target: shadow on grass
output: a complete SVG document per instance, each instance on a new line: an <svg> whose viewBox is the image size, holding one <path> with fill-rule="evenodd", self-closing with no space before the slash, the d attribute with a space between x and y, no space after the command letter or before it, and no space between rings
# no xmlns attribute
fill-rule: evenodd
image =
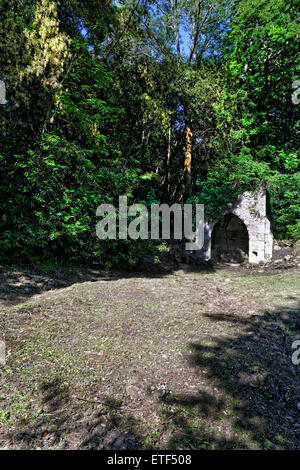
<svg viewBox="0 0 300 470"><path fill-rule="evenodd" d="M214 336L210 345L193 342L188 345L189 354L187 358L190 367L202 377L205 372L205 383L209 383L211 391L200 391L195 394L168 395L162 399L163 404L172 406L172 413L168 411L170 407L165 408L165 417L176 432L171 435L167 448L226 449L242 449L253 448L268 449L300 449L300 390L299 371L292 362L292 342L300 337L300 307L293 309L283 308L271 313L265 310L264 314L250 317L221 313L204 315L212 322L221 322L240 327L238 336L224 337ZM228 433L224 424L224 417L228 422ZM195 427L197 420L203 425ZM219 423L224 425L217 431Z"/></svg>
<svg viewBox="0 0 300 470"><path fill-rule="evenodd" d="M247 449L252 448L269 449L299 449L300 423L300 393L299 372L292 363L292 344L300 335L300 306L293 309L283 307L271 312L266 311L259 315L227 314L223 312L203 314L212 324L226 325L232 333L224 336L220 328L209 342L202 342L199 338L188 344L187 365L199 378L199 389L192 393L171 394L167 392L157 400L155 412L162 415L164 424L160 426L157 442L161 443L162 433L168 437L162 447L169 449ZM58 448L132 450L145 447L153 448L153 442L145 444L147 431L141 431L141 425L134 417L135 413L126 411L120 402L109 396L98 401L79 399L71 394L62 372L49 376L40 384L38 401L42 409L42 413L29 412L30 418L20 416L17 423L13 423L15 430L5 436L4 442L10 442L13 448Z"/></svg>
<svg viewBox="0 0 300 470"><path fill-rule="evenodd" d="M76 268L66 268L62 267L45 271L31 268L15 268L0 266L0 305L12 305L24 302L33 296L42 293L46 291L65 288L77 283L104 281L113 281L124 278L160 278L173 273L180 269L189 272L210 273L214 272L214 268L209 263L205 264L183 264L169 261L156 265L150 265L142 271L137 272L131 271L117 271L119 270L106 271L102 269Z"/></svg>
<svg viewBox="0 0 300 470"><path fill-rule="evenodd" d="M49 380L42 382L40 386L40 402L42 409L42 413L37 415L31 414L30 418L20 417L19 422L15 423L15 430L6 434L4 442L9 443L13 449L63 449L94 450L104 449L109 450L138 450L142 445L142 439L136 431L136 421L131 415L125 415L121 409L122 403L109 396L102 398L101 402L82 399L82 402L76 397L70 395L68 384L64 382L63 377L58 375Z"/></svg>

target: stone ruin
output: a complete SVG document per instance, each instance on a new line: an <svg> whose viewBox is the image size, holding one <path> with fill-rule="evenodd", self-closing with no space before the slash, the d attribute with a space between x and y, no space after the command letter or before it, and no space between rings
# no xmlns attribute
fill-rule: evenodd
<svg viewBox="0 0 300 470"><path fill-rule="evenodd" d="M272 258L273 244L273 236L270 229L270 222L266 215L266 192L261 188L257 193L246 192L239 196L234 204L228 204L228 207L224 214L222 219L216 222L206 222L204 228L204 243L203 247L197 254L198 259L204 261L210 260L231 262L235 263L245 261L256 264L262 262L266 262Z"/></svg>

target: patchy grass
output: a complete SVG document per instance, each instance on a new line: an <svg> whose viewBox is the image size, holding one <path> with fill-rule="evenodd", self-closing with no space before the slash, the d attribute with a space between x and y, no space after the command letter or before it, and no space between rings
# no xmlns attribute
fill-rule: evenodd
<svg viewBox="0 0 300 470"><path fill-rule="evenodd" d="M203 271L195 269L188 272L181 270L159 275L116 276L71 284L67 287L42 293L21 304L2 306L0 313L0 335L5 337L8 353L7 364L0 368L1 381L0 400L0 448L95 449L112 448L120 435L133 436L139 448L176 449L299 449L299 373L291 361L293 339L299 338L300 318L297 296L299 288L299 273L288 271L274 275L248 274L236 269L232 270Z"/></svg>

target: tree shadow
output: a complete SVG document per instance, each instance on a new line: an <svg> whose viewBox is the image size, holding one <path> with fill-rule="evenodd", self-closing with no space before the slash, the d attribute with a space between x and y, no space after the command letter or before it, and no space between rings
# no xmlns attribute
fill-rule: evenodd
<svg viewBox="0 0 300 470"><path fill-rule="evenodd" d="M261 314L248 317L241 315L221 313L208 313L204 316L212 322L224 322L238 328L237 334L227 337L213 336L211 344L195 342L186 345L190 353L187 357L188 364L201 377L205 371L205 381L211 384L211 389L219 392L217 398L214 392L204 392L200 390L194 395L183 393L174 397L170 395L162 398L163 403L173 406L173 413L165 412L166 416L178 430L169 439L167 448L187 448L244 449L256 447L262 449L300 449L300 381L299 368L292 363L292 342L296 339L300 339L300 305L293 309L283 307L271 312L267 311ZM218 425L219 416L224 412L231 415L230 423L231 435L222 436L219 432L214 435L203 428L195 429L190 423L191 409L193 415ZM227 406L230 401L230 410Z"/></svg>
<svg viewBox="0 0 300 470"><path fill-rule="evenodd" d="M65 288L77 283L104 281L113 281L126 278L161 278L181 270L188 272L210 273L214 272L214 268L208 263L197 264L192 262L189 264L177 262L173 260L163 261L160 265L150 265L142 270L114 270L108 271L98 268L73 268L61 267L45 271L32 268L16 268L0 266L0 304L9 306L27 301L32 297L47 291Z"/></svg>
<svg viewBox="0 0 300 470"><path fill-rule="evenodd" d="M109 450L136 450L142 446L143 438L138 434L136 421L132 415L124 412L121 408L122 403L110 396L102 397L101 403L87 400L78 401L78 398L70 395L69 387L59 375L40 384L40 404L43 413L36 415L32 414L29 419L20 416L18 422L14 424L14 430L2 435L0 442L4 442L7 449L10 444L14 449L46 449Z"/></svg>

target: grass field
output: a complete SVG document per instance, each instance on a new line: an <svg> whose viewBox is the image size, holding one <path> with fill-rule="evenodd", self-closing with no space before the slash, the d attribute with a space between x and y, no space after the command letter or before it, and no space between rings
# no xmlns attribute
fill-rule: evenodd
<svg viewBox="0 0 300 470"><path fill-rule="evenodd" d="M194 269L178 269L168 273L140 275L107 275L94 281L78 282L30 297L20 303L3 302L0 312L0 333L7 345L7 363L0 368L0 449L105 449L113 448L170 449L300 449L300 399L299 372L292 362L292 342L300 336L299 273L290 271L265 276L257 270L248 274L238 268L206 271Z"/></svg>

